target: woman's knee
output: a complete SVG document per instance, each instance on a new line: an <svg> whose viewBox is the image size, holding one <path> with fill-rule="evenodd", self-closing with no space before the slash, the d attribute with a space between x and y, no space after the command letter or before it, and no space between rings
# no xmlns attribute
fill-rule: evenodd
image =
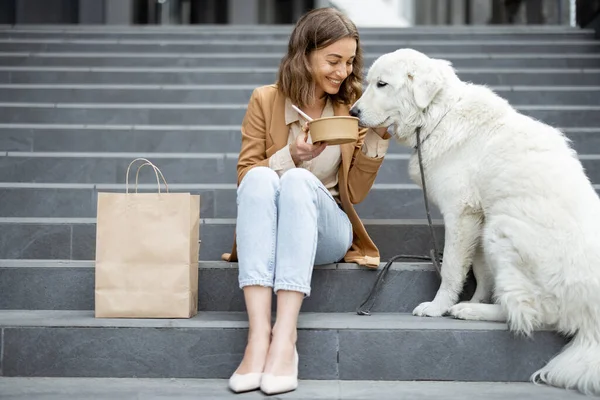
<svg viewBox="0 0 600 400"><path fill-rule="evenodd" d="M279 175L271 169L267 167L255 167L248 171L244 177L237 191L238 198L250 195L254 197L257 196L269 198L273 198L279 191Z"/></svg>
<svg viewBox="0 0 600 400"><path fill-rule="evenodd" d="M318 178L314 174L307 170L303 168L295 168L286 172L281 178L280 184L281 186L281 191L288 191L292 190L296 191L301 190L313 190L317 184Z"/></svg>

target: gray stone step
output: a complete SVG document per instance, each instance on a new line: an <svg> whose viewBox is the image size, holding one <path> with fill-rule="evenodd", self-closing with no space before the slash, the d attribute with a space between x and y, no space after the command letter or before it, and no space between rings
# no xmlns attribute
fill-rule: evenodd
<svg viewBox="0 0 600 400"><path fill-rule="evenodd" d="M95 218L27 218L0 218L0 259L42 259L65 260L95 260L95 241L96 233ZM382 260L386 260L397 254L427 255L432 247L427 220L375 220L364 219L363 222L367 230L380 251ZM235 219L202 219L200 227L200 235L202 242L200 253L200 261L219 261L222 253L231 251L235 226ZM443 228L440 220L433 220L440 249L443 245Z"/></svg>
<svg viewBox="0 0 600 400"><path fill-rule="evenodd" d="M7 102L0 104L0 123L20 123L55 124L60 123L77 124L172 125L176 124L187 125L228 125L239 124L243 119L246 112L247 103L223 104L199 103L192 104L122 103L25 103ZM521 112L554 126L584 127L600 125L600 104L586 106L582 105L513 105Z"/></svg>
<svg viewBox="0 0 600 400"><path fill-rule="evenodd" d="M97 191L112 191L125 193L125 185L101 185L85 184L79 185L32 183L21 184L7 183L0 183L0 217L27 217L44 218L48 217L81 218L96 217ZM425 214L421 190L415 185L375 185L365 200L355 207L362 218L373 219L389 218L400 219L423 218ZM200 184L196 185L176 185L170 188L171 193L184 192L201 195L201 218L235 218L237 213L235 184ZM140 192L156 191L156 184L144 184ZM432 216L438 219L439 213L432 204Z"/></svg>
<svg viewBox="0 0 600 400"><path fill-rule="evenodd" d="M34 152L120 152L165 153L169 152L182 153L186 152L193 153L209 152L226 153L235 153L240 151L241 137L238 125L222 125L218 126L204 125L166 127L162 126L109 125L59 124L0 124L0 151ZM561 128L573 142L573 147L582 154L592 154L600 148L600 127L588 127L584 128ZM391 142L388 152L392 154L406 154L411 151L407 148L399 145L395 142Z"/></svg>
<svg viewBox="0 0 600 400"><path fill-rule="evenodd" d="M445 400L462 400L468 398L480 398L502 400L566 400L577 399L581 400L582 396L575 392L521 382L450 382L430 381L426 382L390 381L330 381L301 380L296 391L277 396L276 398L294 400L369 400L373 399L384 400L437 400L441 398ZM30 400L56 400L66 398L77 400L81 399L108 400L118 399L123 400L137 399L154 400L168 398L176 398L180 400L214 399L216 400L239 399L241 395L228 392L226 380L175 379L97 378L20 378L0 378L0 391L5 394L5 400L25 399ZM243 395L243 399L254 399L273 398L257 391Z"/></svg>
<svg viewBox="0 0 600 400"><path fill-rule="evenodd" d="M151 159L163 172L169 184L210 184L237 183L237 154L233 153L168 153L164 154L156 153L32 153L8 152L8 155L0 156L0 182L31 182L54 183L121 184L125 183L125 175L128 164L135 158L144 157ZM381 184L402 184L413 183L408 176L408 154L389 154L380 168L375 182ZM593 154L589 155L578 155L592 183L600 183L600 155ZM140 183L153 183L154 176L148 173L140 179Z"/></svg>
<svg viewBox="0 0 600 400"><path fill-rule="evenodd" d="M111 32L130 33L136 32L141 33L178 33L225 32L256 33L273 32L291 32L293 24L253 24L249 25L241 24L215 25L201 24L199 25L119 25L111 26ZM427 32L476 33L488 32L501 33L521 33L525 34L540 33L570 33L590 31L590 29L575 28L565 25L494 25L486 26L480 25L436 26L421 25L403 28L400 31L411 32ZM5 24L0 24L0 29L14 31L75 32L106 32L106 26L91 24L78 25L68 24L17 24L13 25ZM361 32L397 32L401 29L396 27L361 27Z"/></svg>
<svg viewBox="0 0 600 400"><path fill-rule="evenodd" d="M93 39L0 39L0 51L20 51L39 52L43 51L60 52L126 52L130 53L141 52L202 53L202 52L243 53L284 52L287 47L287 40L229 40L213 39L203 40L193 39L179 40ZM435 52L460 53L531 53L535 52L546 53L550 52L567 53L588 53L597 52L600 48L600 44L592 40L435 40L371 40L367 39L362 41L363 50L370 53L383 54L406 46L425 53Z"/></svg>
<svg viewBox="0 0 600 400"><path fill-rule="evenodd" d="M10 260L0 260L0 310L94 310L94 287L95 275L94 261ZM354 312L366 297L375 281L378 272L352 264L332 264L324 266L316 266L313 272L311 295L303 303L301 312ZM423 263L394 263L390 269L372 309L373 313L388 312L411 313L414 308L423 301L429 301L434 297L439 285L439 279L432 265ZM243 292L239 289L237 263L216 262L201 262L199 266L199 294L198 305L200 311L245 311ZM473 280L467 283L465 299L469 299L474 289Z"/></svg>
<svg viewBox="0 0 600 400"><path fill-rule="evenodd" d="M25 84L54 84L58 82L65 84L160 84L164 85L175 84L239 84L256 86L273 83L276 78L276 68L175 68L147 68L105 67L90 68L80 67L0 67L0 83ZM463 80L481 84L514 86L519 85L564 85L568 86L579 85L600 85L600 69L562 68L462 68L457 70L459 77Z"/></svg>
<svg viewBox="0 0 600 400"><path fill-rule="evenodd" d="M376 314L368 318L351 313L301 313L299 320L298 350L300 359L299 374L300 379L337 380L427 380L489 381L524 382L565 344L565 340L548 331L536 331L533 339L514 337L505 324L454 320L446 318L420 318L402 314ZM44 377L228 378L238 365L245 347L247 325L245 313L201 313L190 320L160 320L94 319L92 311L0 311L0 325L3 329L3 376Z"/></svg>
<svg viewBox="0 0 600 400"><path fill-rule="evenodd" d="M82 85L60 84L34 85L22 84L0 84L0 102L89 103L162 103L178 104L199 103L219 104L244 103L248 101L255 86L251 85L128 85ZM513 104L528 105L596 105L600 98L600 86L491 86L490 88Z"/></svg>
<svg viewBox="0 0 600 400"><path fill-rule="evenodd" d="M243 65L250 67L277 67L284 53L241 54L237 53L199 53L177 54L153 52L149 53L116 53L112 52L98 53L25 52L0 52L0 66L59 66L84 67L237 67L243 59ZM507 53L429 53L430 57L445 59L451 61L456 68L499 68L503 67L516 68L600 68L600 54L590 53L574 54L550 53L546 54L534 53L511 54ZM364 57L365 66L370 66L379 54L366 53Z"/></svg>
<svg viewBox="0 0 600 400"><path fill-rule="evenodd" d="M47 29L0 29L0 39L86 39L115 40L199 40L273 40L288 41L292 29L240 30L231 29L223 30L189 30L185 31L165 29L143 31L118 27L115 31L82 29L69 29L65 30ZM464 31L457 29L450 31L446 29L421 29L417 27L398 29L373 29L360 27L359 32L362 40L476 40L480 41L487 40L573 40L594 39L594 30L575 29L569 30L519 32L515 31L495 31L491 29Z"/></svg>
<svg viewBox="0 0 600 400"><path fill-rule="evenodd" d="M0 209L0 217L73 218L91 218L96 216L97 191L125 193L125 185L63 184L25 183L0 183L0 201L3 205ZM375 184L364 201L355 206L360 217L368 219L412 219L425 218L422 190L415 184ZM233 218L237 217L236 192L236 184L217 184L175 185L169 189L172 193L183 192L201 195L201 218ZM156 184L144 184L139 192L156 192ZM440 218L441 216L436 206L431 204L432 218ZM600 185L596 185L599 191Z"/></svg>

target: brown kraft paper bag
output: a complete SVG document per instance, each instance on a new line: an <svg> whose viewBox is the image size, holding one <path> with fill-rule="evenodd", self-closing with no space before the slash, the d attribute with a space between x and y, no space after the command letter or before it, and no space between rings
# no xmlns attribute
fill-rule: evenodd
<svg viewBox="0 0 600 400"><path fill-rule="evenodd" d="M200 196L187 193L169 193L167 183L159 169L146 159L137 159L132 161L127 170L126 183L126 193L98 193L95 277L95 317L103 318L189 318L197 314L198 296L198 275ZM137 193L137 180L140 169L145 166L149 166L154 169L158 185L158 193ZM140 160L146 162L136 170L136 193L129 193L129 172L132 164ZM161 192L159 173L165 185L167 192Z"/></svg>

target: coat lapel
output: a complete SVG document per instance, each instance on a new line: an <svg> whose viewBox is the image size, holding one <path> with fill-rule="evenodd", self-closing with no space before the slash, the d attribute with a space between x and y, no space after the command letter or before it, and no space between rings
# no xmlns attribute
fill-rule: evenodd
<svg viewBox="0 0 600 400"><path fill-rule="evenodd" d="M349 143L340 145L341 152L342 158L342 162L343 172L346 177L348 174L354 152L355 147L355 143ZM348 106L337 103L333 105L334 109L334 115L339 116L337 115L345 116L349 115Z"/></svg>
<svg viewBox="0 0 600 400"><path fill-rule="evenodd" d="M285 123L285 97L277 89L273 103L273 107L271 115L271 119L269 127L269 132L273 145L267 149L267 156L269 157L277 151L287 145L289 133L289 128Z"/></svg>

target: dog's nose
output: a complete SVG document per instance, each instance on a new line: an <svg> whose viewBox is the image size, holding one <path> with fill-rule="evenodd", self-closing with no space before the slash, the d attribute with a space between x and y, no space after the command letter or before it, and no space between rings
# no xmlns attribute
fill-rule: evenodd
<svg viewBox="0 0 600 400"><path fill-rule="evenodd" d="M355 108L351 108L349 112L351 116L355 117L359 117L360 113L360 110Z"/></svg>

